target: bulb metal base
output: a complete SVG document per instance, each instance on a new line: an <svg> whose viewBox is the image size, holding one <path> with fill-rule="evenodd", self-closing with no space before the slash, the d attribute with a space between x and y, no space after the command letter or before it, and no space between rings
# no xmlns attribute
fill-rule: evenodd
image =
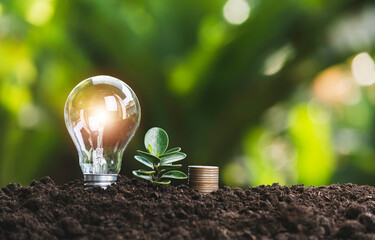
<svg viewBox="0 0 375 240"><path fill-rule="evenodd" d="M117 174L84 174L84 183L85 187L93 187L98 186L104 188L105 190L108 186L117 181Z"/></svg>

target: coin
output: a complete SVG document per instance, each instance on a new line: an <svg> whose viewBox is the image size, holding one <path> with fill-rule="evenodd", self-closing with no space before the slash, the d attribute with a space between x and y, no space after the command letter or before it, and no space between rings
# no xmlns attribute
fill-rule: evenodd
<svg viewBox="0 0 375 240"><path fill-rule="evenodd" d="M215 166L208 166L192 165L188 167L188 173L189 177L188 178L189 186L191 189L195 189L205 194L209 193L213 191L218 190L219 176L219 167Z"/></svg>

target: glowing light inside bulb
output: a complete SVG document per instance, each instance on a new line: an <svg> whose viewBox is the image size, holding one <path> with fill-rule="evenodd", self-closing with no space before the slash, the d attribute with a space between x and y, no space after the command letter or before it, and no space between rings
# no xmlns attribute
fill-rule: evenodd
<svg viewBox="0 0 375 240"><path fill-rule="evenodd" d="M88 118L89 124L89 126L92 131L96 131L101 130L103 129L105 124L107 120L107 115L105 111L98 111L94 114L95 115Z"/></svg>

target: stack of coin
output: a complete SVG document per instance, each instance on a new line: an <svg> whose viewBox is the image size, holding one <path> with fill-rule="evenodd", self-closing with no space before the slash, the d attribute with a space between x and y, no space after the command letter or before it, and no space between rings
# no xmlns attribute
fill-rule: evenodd
<svg viewBox="0 0 375 240"><path fill-rule="evenodd" d="M192 189L196 189L205 194L218 190L219 176L219 167L215 166L189 166L188 169L188 175L189 187Z"/></svg>

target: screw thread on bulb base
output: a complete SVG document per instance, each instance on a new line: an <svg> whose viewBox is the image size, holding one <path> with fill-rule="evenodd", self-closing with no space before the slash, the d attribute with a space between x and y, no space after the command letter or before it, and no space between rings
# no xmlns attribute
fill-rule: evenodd
<svg viewBox="0 0 375 240"><path fill-rule="evenodd" d="M93 187L98 186L104 189L106 189L108 186L117 181L117 174L84 174L84 183L85 187Z"/></svg>

